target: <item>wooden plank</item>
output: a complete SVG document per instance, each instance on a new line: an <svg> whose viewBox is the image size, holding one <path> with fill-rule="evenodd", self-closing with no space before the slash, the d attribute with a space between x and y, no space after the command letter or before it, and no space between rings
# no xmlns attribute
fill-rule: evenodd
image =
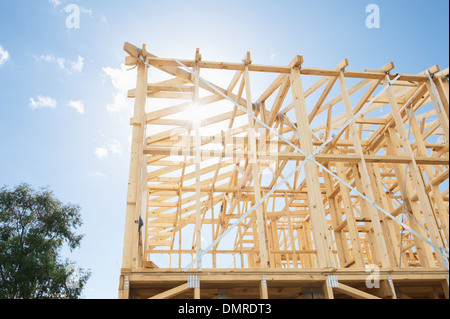
<svg viewBox="0 0 450 319"><path fill-rule="evenodd" d="M321 163L335 162L350 163L356 163L360 162L362 158L361 155L326 154L325 154L319 154L315 156L315 160ZM412 162L411 158L406 156L372 155L365 155L364 158L367 163L403 164L407 164ZM232 152L226 152L215 150L204 150L200 152L200 157L204 159L218 157L238 159L248 159L251 153L238 151ZM291 152L265 153L258 153L257 158L263 160L291 160L300 161L305 160L306 156L298 153ZM171 148L153 147L144 147L143 153L149 155L180 155L194 156L194 150L184 149L175 150ZM419 165L428 165L432 166L448 164L449 158L423 157L416 157L415 162Z"/></svg>
<svg viewBox="0 0 450 319"><path fill-rule="evenodd" d="M280 74L269 86L262 94L259 98L259 100L262 104L264 102L280 87L284 80L286 76L284 74Z"/></svg>
<svg viewBox="0 0 450 319"><path fill-rule="evenodd" d="M143 149L145 131L144 124L144 119L146 99L146 90L148 78L148 69L141 61L138 65L137 78L137 91L134 109L134 123L132 131L132 137L131 154L129 170L129 179L127 193L126 218L125 225L122 268L130 268L137 267L141 261L139 255L138 246L139 242L138 237L139 236L135 221L138 220L141 213L141 207L140 203L141 197L141 186L142 169L145 164L142 147ZM132 55L137 53L137 49L129 44L125 43L124 50Z"/></svg>
<svg viewBox="0 0 450 319"><path fill-rule="evenodd" d="M328 204L330 208L330 213L332 222L332 226L334 230L335 241L337 249L337 255L338 261L340 265L345 265L349 259L349 251L348 246L347 239L344 233L338 230L340 223L340 217L341 213L337 203L336 196L332 196L335 190L333 190L334 184L329 174L325 174L324 179L326 191L326 195L328 200Z"/></svg>
<svg viewBox="0 0 450 319"><path fill-rule="evenodd" d="M309 123L311 123L317 114L320 108L324 102L333 87L337 80L337 77L331 77L333 78L329 78L329 81L322 94L319 98L308 117Z"/></svg>
<svg viewBox="0 0 450 319"><path fill-rule="evenodd" d="M285 76L283 81L273 105L270 114L268 122L268 125L271 127L276 119L283 103L285 99L290 87L290 83L289 76Z"/></svg>
<svg viewBox="0 0 450 319"><path fill-rule="evenodd" d="M124 45L123 50L129 54L131 56L137 58L138 56L138 51L137 47L127 42L125 42Z"/></svg>
<svg viewBox="0 0 450 319"><path fill-rule="evenodd" d="M322 284L324 296L324 299L330 299L328 300L334 299L334 295L333 290L327 283L327 281L324 281Z"/></svg>
<svg viewBox="0 0 450 319"><path fill-rule="evenodd" d="M218 69L229 70L242 71L246 68L242 63L224 62L218 62L202 61L199 65L200 68L209 69ZM250 72L258 72L281 73L290 74L291 68L289 67L252 64L247 67ZM376 80L380 80L384 78L384 73L367 71L346 71L344 77ZM172 59L164 58L159 58L153 55L149 54L147 58L147 63L158 68L169 67L179 67L178 63ZM334 69L306 68L302 68L301 73L303 75L309 75L334 77L339 76L339 71ZM426 82L428 79L426 75L420 75L402 74L399 79L401 81ZM178 59L181 63L188 67L195 67L195 61L193 60ZM394 74L390 75L390 79L394 79L397 75Z"/></svg>
<svg viewBox="0 0 450 319"><path fill-rule="evenodd" d="M261 188L259 172L259 166L257 160L257 147L255 135L255 128L254 121L249 115L248 119L249 123L248 139L249 137L249 151L251 155L249 159L252 167L253 177L255 192L255 203L259 202L262 198L261 193ZM267 238L265 223L263 215L263 208L260 204L256 209L256 217L259 241L259 246L261 262L261 268L270 268ZM247 100L247 112L253 113L252 99L248 64L250 64L250 55L248 52L246 62L247 64L244 72L246 96Z"/></svg>
<svg viewBox="0 0 450 319"><path fill-rule="evenodd" d="M435 91L433 90L437 87L435 87L434 83L426 82L426 86L430 95L432 101L436 111L441 126L443 130L444 135L447 141L449 141L450 139L449 134L449 115L445 107L443 102L441 100L439 94L435 95Z"/></svg>
<svg viewBox="0 0 450 319"><path fill-rule="evenodd" d="M333 289L338 292L343 293L357 299L382 299L378 297L362 291L341 283L340 281L338 285L338 287Z"/></svg>
<svg viewBox="0 0 450 319"><path fill-rule="evenodd" d="M200 148L201 144L200 127L200 118L194 118L193 123L195 135L195 156L194 160L195 164L195 182L196 190L195 188L196 206L196 221L194 233L195 233L196 249L197 257L200 253L202 248L202 233L201 210L201 194L200 190L201 186L201 165ZM195 76L194 83L194 87L193 108L199 108L198 102L199 100L199 78ZM199 64L201 60L201 57L199 53L199 49L197 49L196 56L196 61L195 65L194 72L199 75L200 71ZM200 293L199 288L196 288L194 294L196 299L200 299ZM201 261L199 260L197 266L200 270Z"/></svg>
<svg viewBox="0 0 450 319"><path fill-rule="evenodd" d="M348 228L352 245L352 252L355 263L356 268L364 269L364 258L361 249L362 248L359 235L355 216L349 190L344 184L340 183L340 191L343 203L346 220L346 224ZM346 180L345 168L342 163L336 163L337 175L344 180Z"/></svg>
<svg viewBox="0 0 450 319"><path fill-rule="evenodd" d="M260 282L260 288L259 286L260 292L260 299L265 300L269 299L267 283L265 276Z"/></svg>
<svg viewBox="0 0 450 319"><path fill-rule="evenodd" d="M358 166L360 171L362 184L364 188L364 193L369 199L373 200L374 196L371 183L369 177L367 166L362 149L360 138L353 123L349 126L354 144L355 150L357 155L361 156L361 160ZM382 228L380 222L378 210L373 205L369 205L369 212L370 212L375 239L376 244L379 251L382 266L387 268L391 266L389 260L385 241ZM347 117L348 120L354 115L344 76L344 72L341 70L339 77L339 82Z"/></svg>
<svg viewBox="0 0 450 319"><path fill-rule="evenodd" d="M419 225L416 220L422 220L420 205L417 201L413 199L414 190L413 187L413 183L409 175L405 175L405 167L397 164L393 166L397 181L399 186L399 190L402 195L404 204L411 213L414 218L410 218L410 227L425 238L427 236L425 231ZM418 254L418 259L423 267L429 267L434 263L434 259L432 255L431 248L419 238L415 236L413 237ZM397 153L401 152L401 145L396 135L395 129L391 127L386 134L388 149L388 153ZM399 206L400 212L404 211L403 207ZM396 216L397 214L394 210L393 215ZM405 263L405 258L401 257Z"/></svg>
<svg viewBox="0 0 450 319"><path fill-rule="evenodd" d="M168 299L174 297L190 290L192 289L190 288L189 288L187 283L181 285L169 290L154 296L148 299L159 300L164 299Z"/></svg>
<svg viewBox="0 0 450 319"><path fill-rule="evenodd" d="M156 68L170 75L170 79L156 83L139 82L128 95L142 101L146 95L163 98L189 98L189 102L164 101L170 106L152 110L141 118L135 115L130 122L134 129L143 128L143 140L134 158L143 158L134 180L138 182L133 198L127 198L127 226L132 230L131 243L131 263L122 274L135 273L132 290L125 290L125 276L120 281L120 296L146 298L183 283L186 279L179 268L188 259L199 253L199 230L206 226L214 241L295 166L307 158L285 141L272 140L273 132L259 135L254 131L263 127L237 107L229 104L230 110L219 109L224 99L216 90L228 96L307 153L311 153L372 99L387 74L394 67L392 62L379 70L345 71L349 61L343 60L336 69L304 68L299 56L288 67L253 65L247 55L244 64L202 61L198 50L194 60L179 60L197 73L203 68L233 71L231 82L223 88L213 83L205 84L172 59L162 59L126 43L126 65L142 64L139 54ZM233 296L300 298L302 284L321 288L328 299L342 293L357 298L396 298L385 277L389 274L403 291L412 297L422 296L442 297L446 275L437 259L441 257L416 236L406 231L351 191L343 184L309 162L304 171L299 171L239 225L235 238L229 238L230 249L218 249L218 244L208 253L214 269L203 270L208 285L222 283L232 287L227 291ZM448 145L435 142L436 138L445 135L442 119L448 118L448 84L436 66L429 70L435 76L431 85L425 73L402 76L391 89L391 96L385 93L319 154L314 157L317 161L395 216L399 216L415 231L426 237L433 217L436 225L432 235L448 242L448 189L444 184L448 179ZM256 103L251 97L250 71L275 73ZM380 265L382 274L381 289L365 290L365 263ZM177 114L186 111L193 103L209 114L198 126ZM217 289L203 288L173 295L215 298ZM326 275L336 275L343 284L341 291L328 287L325 282ZM145 211L145 226L143 232L134 234L139 211ZM308 89L303 90L302 75L319 76ZM411 139L401 140L407 133L410 105L412 109ZM388 113L395 101L399 115L387 114L378 117L380 107ZM216 267L225 267L221 255L234 260L232 265L222 271ZM270 163L272 175L261 175L265 163ZM266 276L272 288L265 290L260 276ZM344 82L347 78L359 79L349 89ZM294 102L284 105L290 88ZM199 127L213 131L205 136L199 135ZM421 206L426 196L431 209ZM318 122L321 112L327 112L312 129L309 124ZM337 80L341 90L333 96ZM405 174L406 166L413 168L412 174ZM129 209L134 209L134 219L128 216ZM285 285L299 286L295 288L277 288ZM358 103L352 108L350 96ZM436 108L424 110L431 102ZM408 140L410 152L403 150ZM267 105L269 98L274 99L273 105ZM148 123L149 137L144 133ZM433 100L433 87L438 94ZM306 97L311 108L306 110ZM342 101L345 111L338 109ZM201 159L201 167L193 160ZM184 247L187 239L192 247ZM416 271L405 267L421 267ZM250 125L240 125L247 119ZM380 245L380 233L385 243ZM438 115L439 105L444 114ZM397 75L391 72L389 80ZM158 259L162 255L170 258Z"/></svg>
<svg viewBox="0 0 450 319"><path fill-rule="evenodd" d="M323 268L332 267L332 263L328 239L323 203L320 190L318 172L317 166L311 162L305 163L305 172L308 190L308 201L312 223L312 230L314 234L314 240L317 248L318 266ZM306 103L304 97L299 66L303 63L303 58L298 56L290 63L291 71L291 84L293 100L295 104L295 112L298 125L298 133L300 137L300 143L303 150L308 154L313 153L312 134L309 125Z"/></svg>
<svg viewBox="0 0 450 319"><path fill-rule="evenodd" d="M445 246L439 234L438 226L437 226L433 208L425 191L425 186L423 180L422 174L417 165L408 137L396 100L393 93L392 88L389 84L387 79L384 79L384 85L388 87L386 93L390 102L392 113L403 149L407 156L410 156L412 161L408 166L412 176L414 184L421 206L427 225L428 231L430 235L430 240L438 247ZM441 254L436 254L436 257L441 267L445 267L445 262Z"/></svg>
<svg viewBox="0 0 450 319"><path fill-rule="evenodd" d="M448 217L447 208L444 202L442 194L439 186L440 186L439 179L436 184L430 182L431 189L435 202L437 206L437 210L439 214L439 219L441 222L448 243L450 241L449 232L449 224ZM414 113L411 113L411 127L415 137L417 145L417 153L422 156L428 156L424 141ZM426 165L424 168L428 178L428 180L437 181L432 167ZM447 172L447 176L444 180L448 179L448 169Z"/></svg>

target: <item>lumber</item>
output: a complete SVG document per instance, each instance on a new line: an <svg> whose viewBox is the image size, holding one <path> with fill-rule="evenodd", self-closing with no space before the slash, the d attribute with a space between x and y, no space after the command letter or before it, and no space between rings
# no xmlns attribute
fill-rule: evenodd
<svg viewBox="0 0 450 319"><path fill-rule="evenodd" d="M448 70L435 65L417 74L402 74L398 78L392 61L378 69L351 70L351 61L344 59L333 68L307 65L309 58L297 54L288 65L279 66L258 64L247 51L242 61L227 62L207 60L197 48L193 59L178 59L162 57L129 43L124 43L125 65L137 66L136 86L128 91L128 98L134 100L134 113L130 121L132 129L129 174L125 213L123 259L119 285L119 298L165 299L172 298L302 298L309 297L330 299L339 298L372 299L433 298L448 299L448 272L443 254L449 249L449 203ZM381 286L372 289L367 286L368 269L378 269ZM165 75L162 79L151 78L154 70ZM202 282L202 287L189 281L194 278ZM268 81L255 80L262 74Z"/></svg>

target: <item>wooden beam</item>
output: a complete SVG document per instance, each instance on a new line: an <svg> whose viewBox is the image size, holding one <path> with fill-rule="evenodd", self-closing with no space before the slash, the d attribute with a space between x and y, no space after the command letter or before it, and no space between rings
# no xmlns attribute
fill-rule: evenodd
<svg viewBox="0 0 450 319"><path fill-rule="evenodd" d="M401 144L406 155L410 157L412 161L408 166L410 170L414 184L427 225L431 241L438 247L445 246L439 233L438 226L434 215L434 211L432 207L428 196L425 191L425 186L423 180L422 174L417 165L405 127L395 98L391 87L387 79L385 79L384 84L387 88L387 94L390 104L397 131L398 131ZM436 257L441 267L445 267L445 262L441 254L437 252Z"/></svg>
<svg viewBox="0 0 450 319"><path fill-rule="evenodd" d="M190 289L187 283L181 285L169 290L154 296L148 299L160 300L163 299L168 299L181 294L192 289L191 287Z"/></svg>
<svg viewBox="0 0 450 319"><path fill-rule="evenodd" d="M369 199L374 200L374 196L364 155L361 145L361 140L353 122L349 127L354 145L356 154L362 158L358 166L360 171L362 184L364 188L364 193ZM391 267L387 252L387 249L380 221L378 210L373 205L369 205L369 210L372 222L376 244L379 251L380 260L382 267ZM343 70L340 70L339 82L346 112L347 119L351 119L354 115L353 110L348 92Z"/></svg>
<svg viewBox="0 0 450 319"><path fill-rule="evenodd" d="M260 299L269 299L267 283L265 276L264 275L260 282L259 286L260 292Z"/></svg>
<svg viewBox="0 0 450 319"><path fill-rule="evenodd" d="M202 61L199 65L200 68L208 69L229 70L241 71L245 70L245 66L241 63L225 62L218 62ZM262 65L252 64L247 68L251 72L257 72L280 73L289 74L292 66L286 67L280 66ZM384 73L372 71L351 71L347 70L344 77L376 80L380 80L384 78ZM339 76L339 70L334 69L306 68L302 68L301 73L303 75L309 75L334 77ZM172 59L166 58L159 58L150 54L147 58L147 63L158 68L165 67L179 67L178 63ZM429 79L426 75L420 75L402 74L399 78L400 81L425 82ZM194 67L196 61L192 60L178 59L181 63L188 67ZM397 75L395 74L390 75L390 79L394 79Z"/></svg>
<svg viewBox="0 0 450 319"><path fill-rule="evenodd" d="M258 203L261 199L261 188L259 172L259 166L257 160L257 147L255 135L255 128L254 119L248 116L249 129L248 133L249 141L250 163L252 167L253 177L255 192L255 203ZM269 258L267 238L265 222L263 215L263 206L259 204L256 210L257 226L261 263L261 268L266 268L270 267L269 262ZM253 113L253 109L248 65L250 62L250 53L248 53L246 62L247 64L245 68L244 74L247 105L247 113Z"/></svg>
<svg viewBox="0 0 450 319"><path fill-rule="evenodd" d="M354 288L350 286L343 284L339 281L338 287L333 289L338 292L345 294L357 299L382 299L378 297L362 291Z"/></svg>
<svg viewBox="0 0 450 319"><path fill-rule="evenodd" d="M130 122L133 128L124 243L124 266L119 288L120 298L176 297L180 295L207 298L217 297L216 285L227 285L230 297L269 298L299 298L304 286L322 288L325 299L345 294L357 298L395 298L396 292L386 278L392 277L400 297L444 297L447 280L441 257L416 235L404 230L393 220L381 214L371 201L402 220L422 237L433 236L435 245L447 247L449 236L448 216L449 194L448 146L445 121L448 117L448 71L440 72L437 66L430 68L432 83L425 72L414 75L404 75L369 107L369 102L380 88L395 77L393 62L378 70L349 71L347 58L334 69L304 68L302 56L296 56L289 66L254 65L248 53L242 63L212 62L203 60L198 49L193 60L180 60L187 69L172 59L163 59L127 43L125 64L138 67L137 88L129 91L129 98L135 98L135 112ZM269 191L268 199L240 223L234 237L206 252L213 269L203 269L204 287L185 290L186 274L181 273L183 260L195 257L201 250L202 228L209 226L205 239L214 241L224 233ZM321 170L310 161L281 187L273 192L275 186L288 172L321 146L339 127L363 109L360 115L314 158L338 177ZM205 83L192 74L206 68L213 70L233 70L229 84L223 88L212 81ZM256 102L252 97L252 72L274 73L272 80ZM365 290L365 264L380 265L381 288ZM171 77L156 83L148 83L141 72L146 69L140 58ZM203 114L201 121L192 121L183 116L193 104ZM336 276L341 286L336 289L325 284L327 276ZM145 102L148 97L167 100L152 100L152 110L145 115ZM140 215L146 220L139 233L136 223ZM313 80L312 85L303 91L304 78ZM354 188L371 200L366 201L347 187ZM265 131L253 115L272 128ZM353 77L355 84L347 89L346 81ZM172 98L188 98L185 103L175 102ZM287 140L274 139L275 131ZM222 94L244 108L231 104ZM230 265L219 255L235 261ZM290 90L292 95L291 104L286 97ZM264 287L264 275L271 288ZM330 286L335 286L335 279L330 277ZM341 92L335 92L337 80Z"/></svg>
<svg viewBox="0 0 450 319"><path fill-rule="evenodd" d="M141 61L138 65L137 78L137 91L134 109L134 123L132 131L132 139L127 198L125 227L122 266L124 268L130 268L137 267L141 261L138 249L139 242L138 237L138 228L136 222L142 213L141 208L141 201L144 197L142 193L142 173L145 161L143 150L145 131L144 119L146 100L146 92L148 77L148 69ZM135 47L126 43L124 49L130 54L134 54Z"/></svg>
<svg viewBox="0 0 450 319"><path fill-rule="evenodd" d="M323 203L319 185L318 169L316 165L310 161L305 164L305 172L308 190L308 202L313 226L312 230L314 234L314 240L318 252L317 257L318 266L323 268L332 267L332 262L331 258ZM291 84L293 100L295 104L295 112L298 125L298 133L300 137L300 144L303 150L308 154L313 153L312 134L309 125L306 103L303 94L304 94L299 67L303 61L303 57L297 56L291 63Z"/></svg>

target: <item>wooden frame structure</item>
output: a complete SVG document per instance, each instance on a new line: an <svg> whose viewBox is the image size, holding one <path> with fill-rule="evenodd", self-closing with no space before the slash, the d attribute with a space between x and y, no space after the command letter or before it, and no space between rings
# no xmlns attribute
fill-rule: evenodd
<svg viewBox="0 0 450 319"><path fill-rule="evenodd" d="M393 62L377 70L349 71L347 59L330 69L305 68L299 55L287 66L255 65L248 53L240 63L203 61L198 49L193 60L159 58L148 52L145 45L140 48L125 42L126 66L137 66L137 85L127 96L135 99L130 167L122 270L119 292L121 298L448 298L449 198L449 71L433 66L419 74L394 74ZM149 83L149 71L166 75L155 82Z"/></svg>

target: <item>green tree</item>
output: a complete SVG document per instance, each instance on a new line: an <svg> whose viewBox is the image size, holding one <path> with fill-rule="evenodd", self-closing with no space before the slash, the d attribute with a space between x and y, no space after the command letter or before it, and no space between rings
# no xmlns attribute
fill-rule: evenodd
<svg viewBox="0 0 450 319"><path fill-rule="evenodd" d="M75 234L74 230L81 226L80 207L76 205L65 205L58 200L50 190L46 189L34 190L27 184L23 184L10 191L6 187L0 188L0 299L73 299L80 298L83 288L90 276L90 272L79 268L73 273L73 263L68 260L61 260L61 250L66 243L72 251L79 246L83 236Z"/></svg>

